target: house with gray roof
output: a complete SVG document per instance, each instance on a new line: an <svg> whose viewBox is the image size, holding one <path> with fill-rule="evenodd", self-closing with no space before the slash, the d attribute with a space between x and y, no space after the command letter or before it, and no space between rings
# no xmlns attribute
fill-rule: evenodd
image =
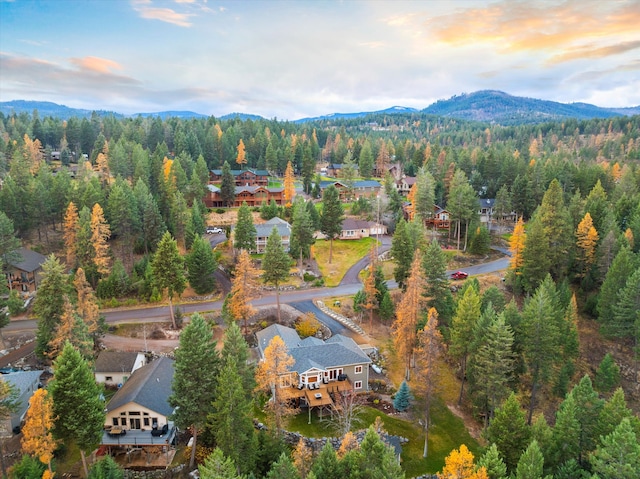
<svg viewBox="0 0 640 479"><path fill-rule="evenodd" d="M0 375L0 380L6 381L9 384L17 391L18 409L8 418L0 422L0 435L4 437L11 436L12 432L21 426L29 406L29 400L36 390L41 387L40 378L44 371L19 371Z"/></svg>
<svg viewBox="0 0 640 479"><path fill-rule="evenodd" d="M311 401L318 394L322 395L322 391L343 390L345 386L354 391L359 392L368 390L369 367L371 360L352 338L337 334L325 341L312 337L302 339L294 329L278 324L274 324L256 333L260 357L264 359L264 351L275 336L279 336L285 344L289 354L295 361L290 373L281 379L281 387L292 387L300 391L300 395L308 395L307 390L319 390L311 395Z"/></svg>
<svg viewBox="0 0 640 479"><path fill-rule="evenodd" d="M25 292L31 292L36 291L39 283L42 270L42 264L46 261L46 256L26 248L22 247L15 250L15 258L8 258L5 274L10 289Z"/></svg>
<svg viewBox="0 0 640 479"><path fill-rule="evenodd" d="M263 223L254 225L256 230L256 250L251 253L264 253L269 235L270 235L274 227L276 228L281 238L281 242L285 252L288 252L290 247L291 229L291 225L286 221L278 217L275 217Z"/></svg>
<svg viewBox="0 0 640 479"><path fill-rule="evenodd" d="M169 403L169 399L174 372L174 360L162 357L137 369L110 400L106 407L106 429L118 428L125 431L150 431L154 429L160 429L165 425L172 427L169 417L174 410Z"/></svg>
<svg viewBox="0 0 640 479"><path fill-rule="evenodd" d="M94 374L96 382L104 384L107 386L116 386L121 387L129 378L133 372L146 364L146 358L144 354L140 352L108 351L101 351L96 360L94 370Z"/></svg>

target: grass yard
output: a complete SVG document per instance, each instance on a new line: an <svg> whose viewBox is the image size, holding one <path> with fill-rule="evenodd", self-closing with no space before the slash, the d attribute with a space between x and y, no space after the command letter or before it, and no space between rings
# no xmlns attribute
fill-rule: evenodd
<svg viewBox="0 0 640 479"><path fill-rule="evenodd" d="M359 260L367 255L372 247L375 243L375 239L370 237L357 240L333 240L333 248L332 263L329 265L329 255L330 241L326 240L318 240L313 247L313 255L325 280L325 285L329 287L333 287L338 285L348 269Z"/></svg>

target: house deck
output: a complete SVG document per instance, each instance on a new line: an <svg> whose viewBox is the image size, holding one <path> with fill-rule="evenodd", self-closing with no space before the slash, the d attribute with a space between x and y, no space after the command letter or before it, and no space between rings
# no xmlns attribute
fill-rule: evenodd
<svg viewBox="0 0 640 479"><path fill-rule="evenodd" d="M164 436L152 436L151 430L127 430L126 434L114 436L109 434L105 429L101 445L108 446L128 446L132 447L155 446L165 446L172 443L176 434L176 428L172 427Z"/></svg>

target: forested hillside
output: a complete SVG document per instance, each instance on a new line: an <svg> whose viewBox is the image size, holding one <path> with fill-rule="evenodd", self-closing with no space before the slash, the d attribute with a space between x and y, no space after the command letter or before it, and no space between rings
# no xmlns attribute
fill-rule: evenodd
<svg viewBox="0 0 640 479"><path fill-rule="evenodd" d="M211 250L200 239L206 225L205 195L211 169L250 168L268 170L274 182L282 178L289 193L293 171L308 199L320 200L320 165L345 165L344 182L378 177L384 185L384 215L393 234L394 277L406 291L395 307L395 351L407 365L407 378L425 373L429 340L447 342L445 360L457 370L461 400L486 429L487 448L481 462L491 477L542 477L542 472L559 477L636 477L613 472L617 456L640 461L637 439L640 433L637 357L640 334L640 116L585 120L567 119L532 125L501 126L412 112L294 123L271 120L157 117L120 118L113 116L62 119L38 114L0 115L0 257L14 251L18 240L44 253L56 253L58 259L49 258L46 273L59 278L60 289L49 296L61 301L40 302L35 315L50 322L38 330L38 354L49 358L58 354L51 344L68 303L76 305L90 288L102 299L134 297L144 301L159 301L166 294L170 300L184 291L188 275L204 262ZM441 245L427 238L425 227L432 218L434 204L450 211L450 245L485 252L490 234L478 221L478 198L495 199L494 213L513 254L504 290L482 289L472 279L452 295ZM617 346L595 371L580 356L586 345L578 343L583 324L595 325L593 339ZM394 165L416 181L408 209L387 171ZM305 201L294 201L277 211L294 223L313 222ZM359 477L345 473L350 464L341 462L346 469L331 473L314 464L317 477ZM371 199L349 205L351 210L372 211ZM363 302L382 316L370 290ZM541 470L539 475L523 475L527 467ZM412 364L413 347L424 362ZM519 223L502 221L513 211ZM365 468L361 452L350 456ZM74 272L75 294L66 271ZM367 445L377 444L370 431ZM237 449L226 456L243 457ZM195 284L199 274L188 276Z"/></svg>

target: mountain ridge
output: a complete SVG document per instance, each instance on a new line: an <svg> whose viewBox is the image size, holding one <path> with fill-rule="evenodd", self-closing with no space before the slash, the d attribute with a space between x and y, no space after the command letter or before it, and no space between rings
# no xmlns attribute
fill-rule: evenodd
<svg viewBox="0 0 640 479"><path fill-rule="evenodd" d="M459 94L446 99L441 99L421 110L409 107L395 106L382 110L366 112L334 113L313 117L308 117L290 121L300 123L360 118L370 115L389 114L406 114L423 113L465 120L509 125L513 124L536 123L566 118L585 119L625 116L640 114L640 106L608 108L580 102L572 103L563 103L547 100L515 96L496 90L481 90L476 92ZM31 114L36 109L41 117L51 116L66 119L74 116L88 119L94 112L101 116L114 116L119 118L158 117L165 119L169 117L186 118L206 118L210 115L189 111L172 110L159 112L139 113L127 115L112 111L79 109L45 101L14 100L0 103L0 110L4 115L27 113ZM223 120L237 118L243 121L265 119L260 115L244 113L229 113L218 118Z"/></svg>

